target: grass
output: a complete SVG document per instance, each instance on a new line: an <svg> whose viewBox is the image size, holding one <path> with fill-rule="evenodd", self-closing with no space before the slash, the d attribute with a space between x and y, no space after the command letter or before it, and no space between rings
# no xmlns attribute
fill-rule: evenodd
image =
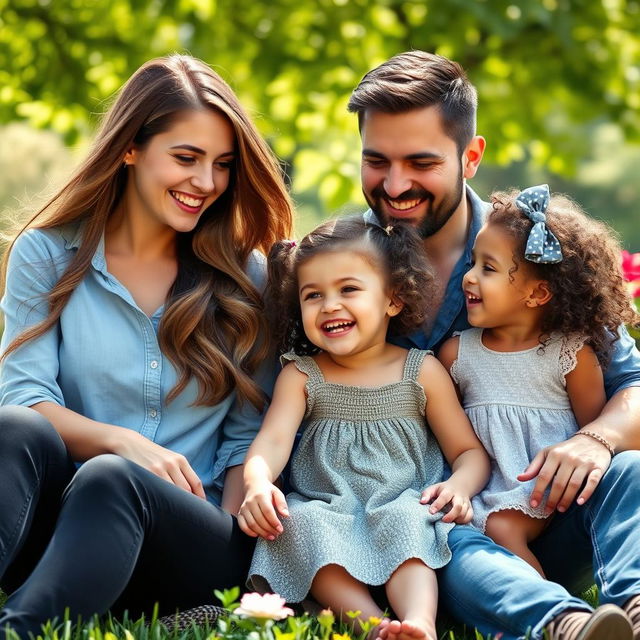
<svg viewBox="0 0 640 640"><path fill-rule="evenodd" d="M207 625L193 626L184 631L170 631L156 620L147 620L143 618L133 621L125 619L120 621L108 616L101 619L96 618L85 624L74 624L68 621L55 625L47 623L37 638L44 640L246 640L363 640L363 634L355 633L350 626L340 623L335 623L328 633L320 626L316 620L308 616L297 616L281 622L269 624L264 627L251 623L240 626L230 613L230 617L219 621L212 626ZM490 636L485 637L476 632L459 629L439 629L439 640L491 640ZM18 636L9 634L5 640L18 640Z"/></svg>
<svg viewBox="0 0 640 640"><path fill-rule="evenodd" d="M193 625L185 631L169 630L159 622L155 613L150 619L140 618L136 620L125 618L118 620L108 615L101 618L97 616L87 623L74 623L68 619L59 624L47 623L37 638L43 640L266 640L364 640L364 634L353 632L353 625L337 622L329 626L313 616L306 615L291 617L280 622L261 624L251 619L243 619L230 612L229 616L212 625ZM438 640L497 640L489 636L484 636L475 630L456 624L452 619L442 616L438 622ZM233 608L239 592L234 589L222 593L223 606ZM597 590L594 586L581 596L593 606L597 606ZM7 598L0 589L0 608ZM8 635L6 640L19 640L16 634Z"/></svg>
<svg viewBox="0 0 640 640"><path fill-rule="evenodd" d="M241 619L230 612L229 616L211 625L193 625L185 631L168 630L165 626L159 623L155 614L150 619L140 618L136 620L125 618L118 620L109 615L101 617L96 616L86 623L75 623L67 619L58 624L47 623L37 638L43 640L243 640L364 640L363 635L353 632L353 625L336 622L328 628L320 623L315 616L299 615L277 623L268 623L268 629L252 620ZM438 625L438 640L493 640L453 623L451 619L441 619ZM0 589L0 608L4 603L7 597ZM18 640L18 635L8 635L6 640ZM227 606L232 603L233 597L222 603ZM235 589L224 592L233 596Z"/></svg>

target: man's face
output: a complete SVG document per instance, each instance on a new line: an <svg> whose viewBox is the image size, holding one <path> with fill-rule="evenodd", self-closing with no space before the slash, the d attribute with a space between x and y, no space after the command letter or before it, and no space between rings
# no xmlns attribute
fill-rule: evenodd
<svg viewBox="0 0 640 640"><path fill-rule="evenodd" d="M464 192L463 166L455 141L445 134L438 108L431 106L395 114L372 111L365 112L361 127L362 151L361 177L364 196L367 202L383 224L388 224L394 221L405 221L415 226L423 238L431 236L439 231L460 206Z"/></svg>

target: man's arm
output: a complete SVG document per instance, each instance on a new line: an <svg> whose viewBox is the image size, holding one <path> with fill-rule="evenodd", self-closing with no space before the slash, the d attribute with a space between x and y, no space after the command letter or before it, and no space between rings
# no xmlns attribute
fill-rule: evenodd
<svg viewBox="0 0 640 640"><path fill-rule="evenodd" d="M640 449L640 355L633 340L624 327L620 328L618 340L614 344L611 360L604 374L604 381L609 399L599 417L580 428L602 437L616 453L623 451ZM566 511L582 487L571 483L571 478L592 476L599 480L609 467L611 456L607 446L593 437L580 436L544 449L535 457L519 479L523 481L538 477L530 499L532 506L540 504L546 488L551 488L547 505L548 511ZM590 497L597 483L591 489L580 494L581 503Z"/></svg>

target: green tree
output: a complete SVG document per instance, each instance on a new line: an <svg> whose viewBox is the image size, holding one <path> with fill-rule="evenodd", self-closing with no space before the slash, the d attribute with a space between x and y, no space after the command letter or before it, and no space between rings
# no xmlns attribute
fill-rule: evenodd
<svg viewBox="0 0 640 640"><path fill-rule="evenodd" d="M403 49L421 48L450 56L463 64L480 93L479 131L489 134L488 160L504 165L528 158L558 174L570 175L589 146L579 125L597 119L618 123L628 141L640 139L640 4L634 0L275 0L260 2L254 0L0 0L0 123L22 118L35 126L53 128L72 142L90 133L94 119L126 77L146 59L174 51L188 51L214 65L256 115L259 125L289 169L297 199L321 202L330 209L360 198L357 176L358 146L355 118L344 110L351 90L369 68Z"/></svg>

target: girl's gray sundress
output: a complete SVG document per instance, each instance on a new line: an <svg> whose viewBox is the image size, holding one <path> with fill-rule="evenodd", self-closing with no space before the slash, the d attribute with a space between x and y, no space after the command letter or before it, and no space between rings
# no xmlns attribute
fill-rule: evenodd
<svg viewBox="0 0 640 640"><path fill-rule="evenodd" d="M408 352L401 381L374 388L365 388L326 382L312 357L287 354L284 358L293 361L299 370L307 375L307 407L301 440L292 460L292 485L295 490L286 497L291 517L281 520L285 531L274 541L258 540L247 583L254 589L277 592L289 602L298 602L304 599L318 570L329 564L341 565L357 580L370 585L383 585L399 565L411 558L418 558L434 569L446 565L451 555L447 542L448 533L454 524L440 521L444 513L429 514L428 506L419 504L421 490L442 480L443 458L435 438L426 425L425 415L426 397L417 379L423 359L430 352L413 349Z"/></svg>
<svg viewBox="0 0 640 640"><path fill-rule="evenodd" d="M474 514L472 524L484 532L488 516L493 512L509 509L515 509L536 518L545 518L544 508L546 499L536 508L530 507L529 500L535 481L519 482L517 477L541 449L570 438L579 428L575 419L566 390L565 376L576 367L576 355L584 343L584 338L574 334L566 336L554 333L543 351L539 346L516 352L498 352L485 347L482 342L482 328L473 328L460 333L458 355L451 368L451 375L461 391L464 408L478 437L491 457L491 477L485 489L472 499Z"/></svg>

